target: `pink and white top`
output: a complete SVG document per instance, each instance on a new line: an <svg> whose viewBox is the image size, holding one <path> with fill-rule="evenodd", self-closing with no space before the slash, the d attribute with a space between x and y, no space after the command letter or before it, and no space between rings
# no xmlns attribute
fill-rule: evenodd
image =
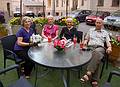
<svg viewBox="0 0 120 87"><path fill-rule="evenodd" d="M50 25L46 24L45 26L44 24L44 31L43 29L44 34L46 37L51 36L52 38L56 37L56 33L58 29L58 25Z"/></svg>

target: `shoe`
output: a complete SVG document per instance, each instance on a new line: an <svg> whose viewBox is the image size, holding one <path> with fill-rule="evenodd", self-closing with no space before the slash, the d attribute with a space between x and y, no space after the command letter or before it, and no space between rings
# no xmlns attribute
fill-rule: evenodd
<svg viewBox="0 0 120 87"><path fill-rule="evenodd" d="M30 76L25 76L26 79L30 79Z"/></svg>
<svg viewBox="0 0 120 87"><path fill-rule="evenodd" d="M83 84L84 83L90 80L91 78L91 73L87 72L80 80Z"/></svg>
<svg viewBox="0 0 120 87"><path fill-rule="evenodd" d="M24 73L24 67L22 67L21 70L22 73Z"/></svg>
<svg viewBox="0 0 120 87"><path fill-rule="evenodd" d="M98 82L96 81L92 81L91 83L92 87L99 87Z"/></svg>

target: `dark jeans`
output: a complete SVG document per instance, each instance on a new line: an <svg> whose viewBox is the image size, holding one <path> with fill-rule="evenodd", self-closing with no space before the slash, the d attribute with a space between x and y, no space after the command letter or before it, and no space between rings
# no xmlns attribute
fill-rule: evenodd
<svg viewBox="0 0 120 87"><path fill-rule="evenodd" d="M87 70L91 72L92 72L92 79L94 80L98 80L99 78L99 66L101 62L101 59L104 57L105 53L105 48L101 46L97 47L93 47L92 57L91 60L88 65Z"/></svg>
<svg viewBox="0 0 120 87"><path fill-rule="evenodd" d="M30 76L31 73L34 66L34 64L30 59L28 55L28 50L26 49L24 50L19 50L15 51L17 55L25 61L24 66L23 64L24 70L25 77L26 76Z"/></svg>

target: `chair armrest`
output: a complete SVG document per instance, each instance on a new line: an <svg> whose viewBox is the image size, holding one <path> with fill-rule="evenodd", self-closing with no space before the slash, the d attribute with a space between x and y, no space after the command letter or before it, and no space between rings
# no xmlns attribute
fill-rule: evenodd
<svg viewBox="0 0 120 87"><path fill-rule="evenodd" d="M120 76L120 72L118 71L111 71L108 78L107 82L110 82L112 78L113 74L114 75Z"/></svg>
<svg viewBox="0 0 120 87"><path fill-rule="evenodd" d="M8 71L15 69L19 67L19 65L15 64L16 65L12 65L4 69L0 70L0 74L2 74Z"/></svg>
<svg viewBox="0 0 120 87"><path fill-rule="evenodd" d="M5 53L10 54L15 58L18 56L12 51L7 49L4 49L4 53L7 54Z"/></svg>

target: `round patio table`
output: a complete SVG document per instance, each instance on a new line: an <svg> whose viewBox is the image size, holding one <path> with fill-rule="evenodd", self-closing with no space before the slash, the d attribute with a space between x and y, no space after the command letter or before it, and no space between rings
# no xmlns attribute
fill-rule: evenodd
<svg viewBox="0 0 120 87"><path fill-rule="evenodd" d="M80 50L78 43L76 46L73 45L67 48L66 47L64 51L58 51L55 47L54 49L53 43L43 43L38 47L31 47L28 52L28 54L31 60L40 65L44 66L48 68L54 68L64 70L68 71L67 72L67 79L66 83L64 80L65 87L70 87L69 83L70 79L70 69L80 67L84 65L90 61L91 57L91 51L84 51Z"/></svg>

